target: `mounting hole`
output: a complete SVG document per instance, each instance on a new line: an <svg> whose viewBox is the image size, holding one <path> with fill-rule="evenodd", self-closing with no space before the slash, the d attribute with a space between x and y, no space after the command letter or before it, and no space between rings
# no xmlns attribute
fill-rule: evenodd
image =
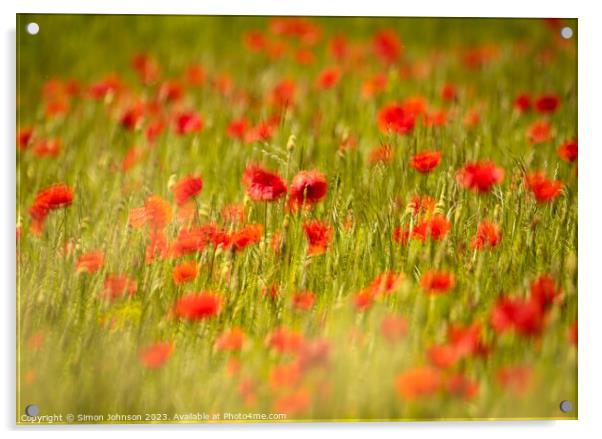
<svg viewBox="0 0 602 439"><path fill-rule="evenodd" d="M573 410L573 403L567 400L563 400L560 404L560 409L563 413L567 413Z"/></svg>
<svg viewBox="0 0 602 439"><path fill-rule="evenodd" d="M38 406L34 404L29 404L31 405L27 405L25 409L25 412L27 416L34 417L38 415L39 413L39 408Z"/></svg>
<svg viewBox="0 0 602 439"><path fill-rule="evenodd" d="M38 34L39 30L40 29L38 24L34 22L31 22L26 25L26 32L31 35L35 35Z"/></svg>
<svg viewBox="0 0 602 439"><path fill-rule="evenodd" d="M565 39L569 39L572 38L573 34L573 32L572 28L568 27L563 27L560 32L561 37Z"/></svg>

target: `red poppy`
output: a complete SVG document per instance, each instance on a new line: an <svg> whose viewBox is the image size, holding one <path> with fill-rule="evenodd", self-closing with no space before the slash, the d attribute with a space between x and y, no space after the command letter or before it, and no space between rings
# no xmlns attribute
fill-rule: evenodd
<svg viewBox="0 0 602 439"><path fill-rule="evenodd" d="M533 379L533 372L532 367L520 365L518 366L509 366L498 369L496 376L497 381L500 386L520 397L526 395L529 391L531 387Z"/></svg>
<svg viewBox="0 0 602 439"><path fill-rule="evenodd" d="M108 299L117 299L127 294L131 296L135 294L137 289L137 285L136 281L128 279L128 277L123 275L109 275L106 279L104 284L104 288L101 294L102 297Z"/></svg>
<svg viewBox="0 0 602 439"><path fill-rule="evenodd" d="M244 341L244 333L241 328L237 327L224 331L216 340L215 345L215 349L218 351L226 352L241 351Z"/></svg>
<svg viewBox="0 0 602 439"><path fill-rule="evenodd" d="M158 63L154 59L149 56L145 54L136 54L132 59L131 63L139 78L145 85L149 85L157 81L160 73L160 69Z"/></svg>
<svg viewBox="0 0 602 439"><path fill-rule="evenodd" d="M480 110L476 108L473 108L468 111L465 115L464 120L464 126L468 128L472 128L478 126L481 120L481 117Z"/></svg>
<svg viewBox="0 0 602 439"><path fill-rule="evenodd" d="M161 259L165 259L168 255L169 245L168 247L167 237L164 231L160 229L153 229L155 228L149 230L149 243L146 250L145 257L145 261L150 264L150 263L154 262L157 258Z"/></svg>
<svg viewBox="0 0 602 439"><path fill-rule="evenodd" d="M194 261L185 261L175 267L172 273L173 280L176 285L180 285L189 282L193 281L196 277L199 271L198 264Z"/></svg>
<svg viewBox="0 0 602 439"><path fill-rule="evenodd" d="M278 107L291 107L294 103L296 90L296 86L295 82L291 79L284 79L275 85L271 92L270 97L272 104Z"/></svg>
<svg viewBox="0 0 602 439"><path fill-rule="evenodd" d="M372 305L374 301L374 293L369 289L363 289L358 292L353 298L353 303L355 307L358 311L363 311L369 309Z"/></svg>
<svg viewBox="0 0 602 439"><path fill-rule="evenodd" d="M335 87L339 81L341 76L341 70L337 67L331 67L323 70L319 75L316 81L317 87L323 89L329 89Z"/></svg>
<svg viewBox="0 0 602 439"><path fill-rule="evenodd" d="M369 290L373 292L374 295L387 295L392 293L398 289L402 284L405 277L404 273L385 272L375 277L375 278L369 286Z"/></svg>
<svg viewBox="0 0 602 439"><path fill-rule="evenodd" d="M135 146L128 149L124 158L121 165L123 171L126 172L130 170L139 160L143 155L144 151L139 148Z"/></svg>
<svg viewBox="0 0 602 439"><path fill-rule="evenodd" d="M332 237L333 231L332 227L325 223L318 220L312 220L303 224L304 231L309 244L308 254L315 256L324 254Z"/></svg>
<svg viewBox="0 0 602 439"><path fill-rule="evenodd" d="M412 230L410 237L423 242L427 240L429 237L433 240L443 240L451 228L451 223L443 214L434 214L431 218L418 223Z"/></svg>
<svg viewBox="0 0 602 439"><path fill-rule="evenodd" d="M228 224L242 223L245 218L245 212L244 205L239 203L233 203L225 205L221 210L220 214L224 222Z"/></svg>
<svg viewBox="0 0 602 439"><path fill-rule="evenodd" d="M104 99L108 96L115 94L122 90L124 86L121 80L118 76L114 75L109 75L100 81L92 84L88 89L88 93L91 98L96 100L100 100Z"/></svg>
<svg viewBox="0 0 602 439"><path fill-rule="evenodd" d="M27 128L23 128L18 130L17 137L17 146L19 150L23 150L26 149L33 137L34 132L33 128L29 127Z"/></svg>
<svg viewBox="0 0 602 439"><path fill-rule="evenodd" d="M269 334L266 340L266 344L272 349L282 354L289 353L297 353L304 343L304 338L299 332L282 327L279 327Z"/></svg>
<svg viewBox="0 0 602 439"><path fill-rule="evenodd" d="M55 158L61 153L62 143L60 139L40 139L33 144L32 149L33 154L37 157L50 157Z"/></svg>
<svg viewBox="0 0 602 439"><path fill-rule="evenodd" d="M408 324L406 319L402 317L394 316L390 316L383 318L381 324L381 333L386 340L391 343L396 343L404 338L407 332Z"/></svg>
<svg viewBox="0 0 602 439"><path fill-rule="evenodd" d="M316 204L327 195L327 184L326 177L320 172L316 170L312 170L310 171L300 171L292 180L290 188L290 197L289 201L292 208L295 209L299 207L309 207Z"/></svg>
<svg viewBox="0 0 602 439"><path fill-rule="evenodd" d="M438 166L441 160L442 152L438 151L424 151L414 155L411 159L410 164L413 168L422 173L428 173L434 169Z"/></svg>
<svg viewBox="0 0 602 439"><path fill-rule="evenodd" d="M51 211L71 205L74 197L74 190L65 184L56 184L40 191L36 196L32 205L29 209L29 213L33 220L32 227L32 231L35 235L41 233L45 219Z"/></svg>
<svg viewBox="0 0 602 439"><path fill-rule="evenodd" d="M371 165L375 165L379 163L386 165L392 163L394 157L394 153L393 149L386 145L372 149L369 153L368 161Z"/></svg>
<svg viewBox="0 0 602 439"><path fill-rule="evenodd" d="M264 121L260 122L246 131L244 139L245 143L264 142L270 141L273 136L278 124L275 120L270 121Z"/></svg>
<svg viewBox="0 0 602 439"><path fill-rule="evenodd" d="M427 271L422 276L420 282L420 286L427 294L445 294L455 286L455 280L453 275L445 271Z"/></svg>
<svg viewBox="0 0 602 439"><path fill-rule="evenodd" d="M196 321L205 319L216 316L220 313L222 307L223 299L221 295L208 291L204 291L199 293L191 293L183 296L175 303L175 314L180 318L191 321Z"/></svg>
<svg viewBox="0 0 602 439"><path fill-rule="evenodd" d="M302 372L304 372L312 368L327 365L330 358L330 343L326 340L319 340L308 341L303 343L299 352L297 364Z"/></svg>
<svg viewBox="0 0 602 439"><path fill-rule="evenodd" d="M388 79L386 75L382 73L380 73L364 81L361 88L361 93L364 98L370 98L383 92L387 87Z"/></svg>
<svg viewBox="0 0 602 439"><path fill-rule="evenodd" d="M134 220L130 216L130 224L137 227L141 220L143 224L148 224L152 229L157 230L165 228L172 221L172 209L170 203L158 195L151 195L145 202L144 207L144 211L134 210Z"/></svg>
<svg viewBox="0 0 602 439"><path fill-rule="evenodd" d="M172 190L174 194L175 200L177 205L181 206L185 204L192 198L196 197L201 191L203 186L203 182L201 178L196 176L187 176L177 181Z"/></svg>
<svg viewBox="0 0 602 439"><path fill-rule="evenodd" d="M545 121L534 121L529 127L526 135L528 140L532 144L537 144L542 143L548 141L552 139L552 128L549 122Z"/></svg>
<svg viewBox="0 0 602 439"><path fill-rule="evenodd" d="M504 176L504 170L498 167L491 161L479 161L475 162L468 162L458 171L457 178L459 184L466 188L479 192L489 192L493 186L502 183Z"/></svg>
<svg viewBox="0 0 602 439"><path fill-rule="evenodd" d="M175 130L176 134L180 135L184 135L201 132L203 128L203 121L199 115L192 112L186 112L177 115L175 121Z"/></svg>
<svg viewBox="0 0 602 439"><path fill-rule="evenodd" d="M334 59L338 61L342 60L347 57L349 46L347 39L344 35L339 34L332 37L328 44L329 52Z"/></svg>
<svg viewBox="0 0 602 439"><path fill-rule="evenodd" d="M447 101L454 101L457 97L457 91L456 87L452 84L448 83L445 83L441 89L440 94L442 100Z"/></svg>
<svg viewBox="0 0 602 439"><path fill-rule="evenodd" d="M395 386L400 397L409 402L435 394L439 391L442 385L442 378L440 373L437 369L426 366L408 369L401 373L395 380Z"/></svg>
<svg viewBox="0 0 602 439"><path fill-rule="evenodd" d="M185 78L188 83L193 86L199 86L204 83L206 78L206 74L204 69L201 65L197 64L192 64L187 67L185 74Z"/></svg>
<svg viewBox="0 0 602 439"><path fill-rule="evenodd" d="M448 338L450 343L456 347L458 353L461 357L472 356L484 357L488 355L490 349L484 342L482 338L482 326L478 323L474 323L467 326L451 325L448 330Z"/></svg>
<svg viewBox="0 0 602 439"><path fill-rule="evenodd" d="M281 177L277 173L269 171L259 166L250 164L246 168L243 175L243 182L247 187L246 193L253 201L275 201L284 196L287 192L287 186Z"/></svg>
<svg viewBox="0 0 602 439"><path fill-rule="evenodd" d="M446 369L455 366L460 359L460 356L458 350L455 345L445 344L441 345L435 345L430 347L427 351L427 355L432 365L438 368L442 369Z"/></svg>
<svg viewBox="0 0 602 439"><path fill-rule="evenodd" d="M259 242L263 234L263 225L259 224L249 224L238 230L234 232L230 235L230 240L232 245L235 250L240 251L244 250L248 246Z"/></svg>
<svg viewBox="0 0 602 439"><path fill-rule="evenodd" d="M492 222L488 220L484 220L479 223L476 234L473 238L471 242L471 247L474 249L481 249L485 247L494 247L498 244L501 239L501 234L499 226Z"/></svg>
<svg viewBox="0 0 602 439"><path fill-rule="evenodd" d="M543 274L531 283L530 290L531 296L531 300L538 304L542 309L546 309L561 298L561 292L554 279L551 276Z"/></svg>
<svg viewBox="0 0 602 439"><path fill-rule="evenodd" d="M190 229L181 229L171 246L170 253L175 257L183 256L189 254L203 251L208 244L212 243L216 243L216 238L218 234L218 230L216 226L212 224L207 224Z"/></svg>
<svg viewBox="0 0 602 439"><path fill-rule="evenodd" d="M467 400L473 399L478 393L479 389L479 382L470 379L464 375L460 374L455 374L448 378L446 383L447 391L452 395L456 396L461 397Z"/></svg>
<svg viewBox="0 0 602 439"><path fill-rule="evenodd" d="M577 139L569 140L565 142L558 148L557 152L560 158L565 161L569 163L573 163L573 162L577 161L578 155L578 146Z"/></svg>
<svg viewBox="0 0 602 439"><path fill-rule="evenodd" d="M284 413L291 417L300 415L310 409L311 401L311 396L308 390L304 388L301 388L290 394L287 394L278 398L278 399L274 404L273 410L277 413Z"/></svg>
<svg viewBox="0 0 602 439"><path fill-rule="evenodd" d="M525 182L526 186L533 194L538 202L541 203L548 202L554 199L561 194L564 186L561 181L548 179L543 172L539 171L528 175L527 176Z"/></svg>
<svg viewBox="0 0 602 439"><path fill-rule="evenodd" d="M162 119L158 119L150 122L147 126L145 130L145 134L148 141L151 145L155 143L156 139L163 133L166 127L166 122Z"/></svg>
<svg viewBox="0 0 602 439"><path fill-rule="evenodd" d="M575 322L570 325L569 330L569 339L570 343L577 347L578 343L578 322L576 319Z"/></svg>
<svg viewBox="0 0 602 439"><path fill-rule="evenodd" d="M434 110L425 113L422 122L425 127L439 127L443 126L447 123L449 114L448 110L444 109Z"/></svg>
<svg viewBox="0 0 602 439"><path fill-rule="evenodd" d="M379 129L384 133L396 133L402 135L409 134L413 129L415 125L415 116L404 108L400 103L390 103L381 109L378 114L378 120L377 120Z"/></svg>
<svg viewBox="0 0 602 439"><path fill-rule="evenodd" d="M551 113L555 112L560 104L560 99L557 95L551 94L543 95L537 98L535 102L535 108L537 112L545 114L546 113Z"/></svg>
<svg viewBox="0 0 602 439"><path fill-rule="evenodd" d="M144 104L141 102L136 102L131 106L124 111L120 118L120 122L121 126L127 129L132 131L140 128L143 122L145 112L144 108Z"/></svg>
<svg viewBox="0 0 602 439"><path fill-rule="evenodd" d="M313 306L315 302L315 294L307 291L299 292L293 295L292 300L293 307L297 309L297 310L306 311L310 310Z"/></svg>
<svg viewBox="0 0 602 439"><path fill-rule="evenodd" d="M373 47L376 55L384 64L391 64L397 62L401 55L403 48L402 44L394 30L390 29L386 29L377 32L373 39Z"/></svg>
<svg viewBox="0 0 602 439"><path fill-rule="evenodd" d="M433 213L436 207L437 201L428 195L421 196L419 195L414 195L408 205L408 209L416 216L422 213L428 214Z"/></svg>
<svg viewBox="0 0 602 439"><path fill-rule="evenodd" d="M529 111L531 108L531 97L527 94L521 94L515 99L514 104L514 108L521 113Z"/></svg>
<svg viewBox="0 0 602 439"><path fill-rule="evenodd" d="M169 342L159 342L144 348L140 352L139 358L144 367L151 369L157 369L162 367L170 357L173 351L173 345Z"/></svg>
<svg viewBox="0 0 602 439"><path fill-rule="evenodd" d="M298 364L296 362L282 365L277 365L272 368L269 375L269 381L271 386L275 391L283 388L294 388L299 382L301 378L301 371Z"/></svg>
<svg viewBox="0 0 602 439"><path fill-rule="evenodd" d="M516 299L503 297L498 300L493 309L491 315L491 325L496 332L501 333L514 329L517 333L526 336L536 336L541 334L544 326L544 313L538 302L532 300Z"/></svg>
<svg viewBox="0 0 602 439"><path fill-rule="evenodd" d="M104 251L93 251L81 255L78 259L76 263L75 271L78 272L86 271L90 274L97 272L102 266L104 262Z"/></svg>

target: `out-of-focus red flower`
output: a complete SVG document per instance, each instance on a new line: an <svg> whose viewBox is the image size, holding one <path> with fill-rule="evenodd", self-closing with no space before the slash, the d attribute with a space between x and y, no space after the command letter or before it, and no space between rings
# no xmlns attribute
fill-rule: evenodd
<svg viewBox="0 0 602 439"><path fill-rule="evenodd" d="M438 166L441 160L442 152L440 151L423 151L418 153L411 157L410 165L419 172L424 173L428 173L434 169Z"/></svg>
<svg viewBox="0 0 602 439"><path fill-rule="evenodd" d="M464 120L464 126L467 128L473 128L479 125L481 118L480 110L477 108L473 108L468 111L465 115Z"/></svg>
<svg viewBox="0 0 602 439"><path fill-rule="evenodd" d="M78 272L86 271L90 274L97 272L102 266L104 262L104 251L92 251L81 255L78 259L76 263L75 271Z"/></svg>
<svg viewBox="0 0 602 439"><path fill-rule="evenodd" d="M266 46L266 37L261 31L257 30L250 30L243 35L243 41L246 47L252 52L258 53L264 50Z"/></svg>
<svg viewBox="0 0 602 439"><path fill-rule="evenodd" d="M127 294L127 295L131 296L135 294L137 290L137 282L128 278L126 275L108 275L104 284L104 288L101 293L101 296L106 299L117 299Z"/></svg>
<svg viewBox="0 0 602 439"><path fill-rule="evenodd" d="M31 233L40 234L43 229L43 225L46 218L51 211L71 205L73 200L74 194L74 190L65 184L55 184L40 191L36 196L32 205L29 209L29 213L33 220Z"/></svg>
<svg viewBox="0 0 602 439"><path fill-rule="evenodd" d="M442 100L447 101L454 101L457 97L457 90L456 88L453 84L447 83L442 86L440 93L440 96Z"/></svg>
<svg viewBox="0 0 602 439"><path fill-rule="evenodd" d="M436 207L437 201L428 195L421 196L419 195L414 195L408 205L408 209L412 212L415 217L422 213L428 214L433 213Z"/></svg>
<svg viewBox="0 0 602 439"><path fill-rule="evenodd" d="M502 183L504 176L504 170L498 167L491 161L479 161L475 162L468 162L457 172L457 179L460 185L466 188L479 192L489 192L493 186Z"/></svg>
<svg viewBox="0 0 602 439"><path fill-rule="evenodd" d="M184 135L201 132L204 126L203 121L199 115L192 112L183 112L185 113L178 114L175 119L175 130L176 134L180 135Z"/></svg>
<svg viewBox="0 0 602 439"><path fill-rule="evenodd" d="M143 366L149 369L159 369L167 362L173 351L173 345L169 342L160 342L143 348L140 352L139 357Z"/></svg>
<svg viewBox="0 0 602 439"><path fill-rule="evenodd" d="M323 70L318 76L316 80L316 86L321 89L330 89L336 86L339 81L341 76L341 70L337 67L330 67Z"/></svg>
<svg viewBox="0 0 602 439"><path fill-rule="evenodd" d="M464 398L464 399L469 400L473 399L478 393L480 387L478 382L469 378L464 375L460 374L454 374L446 380L446 387L448 392L452 395Z"/></svg>
<svg viewBox="0 0 602 439"><path fill-rule="evenodd" d="M509 366L498 369L496 375L496 379L499 385L506 390L511 392L517 396L522 397L526 395L531 388L533 379L533 370L530 366L519 365L517 366Z"/></svg>
<svg viewBox="0 0 602 439"><path fill-rule="evenodd" d="M314 45L320 40L321 34L320 28L314 23L307 19L298 17L281 17L279 18L273 18L270 22L270 30L272 34L297 39L301 44Z"/></svg>
<svg viewBox="0 0 602 439"><path fill-rule="evenodd" d="M454 345L461 357L473 356L484 357L489 354L490 349L484 342L482 336L482 326L478 323L474 323L467 326L451 325L448 330L448 339L450 344Z"/></svg>
<svg viewBox="0 0 602 439"><path fill-rule="evenodd" d="M301 378L301 371L297 362L281 365L277 365L272 368L269 375L269 381L271 386L275 391L283 388L294 388L299 382Z"/></svg>
<svg viewBox="0 0 602 439"><path fill-rule="evenodd" d="M263 234L263 225L259 224L249 224L240 229L233 232L230 237L231 243L233 247L236 251L241 251L250 245L257 243L260 241Z"/></svg>
<svg viewBox="0 0 602 439"><path fill-rule="evenodd" d="M206 78L206 74L204 68L199 64L192 64L187 67L185 75L186 82L190 85L195 86L199 86L204 83Z"/></svg>
<svg viewBox="0 0 602 439"><path fill-rule="evenodd" d="M476 233L471 242L471 247L478 250L487 247L494 247L498 244L501 239L501 232L499 226L492 222L488 220L484 220L479 223Z"/></svg>
<svg viewBox="0 0 602 439"><path fill-rule="evenodd" d="M365 99L371 98L382 93L387 87L388 80L387 76L383 73L379 73L366 80L362 83L361 92L362 97L367 98Z"/></svg>
<svg viewBox="0 0 602 439"><path fill-rule="evenodd" d="M569 163L573 163L573 162L577 161L578 155L578 146L577 139L569 140L565 142L558 148L557 152L560 158L565 161Z"/></svg>
<svg viewBox="0 0 602 439"><path fill-rule="evenodd" d="M373 280L367 288L376 296L383 295L388 295L392 293L398 289L402 284L405 277L404 273L384 272L376 276Z"/></svg>
<svg viewBox="0 0 602 439"><path fill-rule="evenodd" d="M424 113L423 116L422 122L425 127L439 127L443 126L447 123L449 115L448 110L444 109L437 110L432 110Z"/></svg>
<svg viewBox="0 0 602 439"><path fill-rule="evenodd" d="M424 242L430 237L433 240L443 240L451 228L451 223L444 215L436 214L430 218L418 223L412 230L410 238Z"/></svg>
<svg viewBox="0 0 602 439"><path fill-rule="evenodd" d="M149 56L145 54L136 54L132 59L131 63L133 68L136 72L141 82L146 85L150 85L158 80L160 73L160 69L158 63L154 59Z"/></svg>
<svg viewBox="0 0 602 439"><path fill-rule="evenodd" d="M19 150L23 150L27 148L31 141L33 137L34 131L30 126L26 128L22 128L18 130L17 137L17 147Z"/></svg>
<svg viewBox="0 0 602 439"><path fill-rule="evenodd" d="M223 300L222 296L216 293L209 291L205 291L197 293L191 293L183 296L175 303L175 315L182 319L192 321L198 321L217 316L221 311Z"/></svg>
<svg viewBox="0 0 602 439"><path fill-rule="evenodd" d="M190 200L198 195L201 191L203 187L203 182L201 178L202 177L190 175L185 177L181 179L176 183L172 189L176 203L179 207L185 204Z"/></svg>
<svg viewBox="0 0 602 439"><path fill-rule="evenodd" d="M125 110L122 114L120 118L120 123L122 127L128 130L133 131L141 127L144 119L145 114L145 110L143 102L136 102Z"/></svg>
<svg viewBox="0 0 602 439"><path fill-rule="evenodd" d="M444 294L450 291L455 286L455 280L453 275L445 271L427 271L422 276L420 282L420 286L426 293L435 295L440 294Z"/></svg>
<svg viewBox="0 0 602 439"><path fill-rule="evenodd" d="M213 224L205 224L200 226L189 229L181 229L171 246L170 252L172 256L177 257L203 251L209 243L217 246L221 243L220 239L220 233L217 227Z"/></svg>
<svg viewBox="0 0 602 439"><path fill-rule="evenodd" d="M240 223L244 222L245 216L245 212L244 205L240 203L233 203L225 205L221 210L220 214L222 218L225 223L230 224Z"/></svg>
<svg viewBox="0 0 602 439"><path fill-rule="evenodd" d="M402 135L409 134L413 129L415 125L415 116L409 112L399 103L390 103L383 107L378 114L378 126L381 131L385 133L394 133Z"/></svg>
<svg viewBox="0 0 602 439"><path fill-rule="evenodd" d="M316 204L326 196L327 190L327 182L324 174L316 170L309 171L300 171L293 179L290 186L290 195L289 202L291 207L294 210L300 207L310 207Z"/></svg>
<svg viewBox="0 0 602 439"><path fill-rule="evenodd" d="M514 102L514 108L518 111L522 113L527 112L531 109L531 97L527 94L522 94L518 96L517 97Z"/></svg>
<svg viewBox="0 0 602 439"><path fill-rule="evenodd" d="M362 289L354 295L353 299L353 303L355 307L358 311L364 311L370 308L374 301L374 293L369 289Z"/></svg>
<svg viewBox="0 0 602 439"><path fill-rule="evenodd" d="M499 53L499 47L492 44L487 44L470 48L464 51L461 55L463 64L467 69L476 70L481 68L498 57Z"/></svg>
<svg viewBox="0 0 602 439"><path fill-rule="evenodd" d="M329 52L333 58L337 61L342 61L347 57L349 49L349 44L347 38L343 35L338 34L332 37L328 44Z"/></svg>
<svg viewBox="0 0 602 439"><path fill-rule="evenodd" d="M165 121L160 118L152 121L146 126L145 133L147 140L151 145L155 143L158 137L165 131L166 125Z"/></svg>
<svg viewBox="0 0 602 439"><path fill-rule="evenodd" d="M89 87L88 92L90 98L97 100L105 99L118 93L123 90L124 86L122 81L119 76L114 74L108 76L101 80L93 84Z"/></svg>
<svg viewBox="0 0 602 439"><path fill-rule="evenodd" d="M546 94L548 95L543 95L537 98L535 102L535 107L536 111L543 114L552 113L556 111L560 104L560 99L557 95L553 94Z"/></svg>
<svg viewBox="0 0 602 439"><path fill-rule="evenodd" d="M167 80L162 83L159 87L157 94L157 98L159 102L173 103L181 100L185 96L184 88L181 82L177 80Z"/></svg>
<svg viewBox="0 0 602 439"><path fill-rule="evenodd" d="M311 309L315 302L315 293L307 291L301 291L303 292L298 292L293 295L292 300L292 304L295 309L303 311L307 311Z"/></svg>
<svg viewBox="0 0 602 439"><path fill-rule="evenodd" d="M217 351L226 352L240 351L242 349L244 342L244 333L241 328L237 327L232 328L221 333L221 335L216 339L214 347Z"/></svg>
<svg viewBox="0 0 602 439"><path fill-rule="evenodd" d="M368 160L369 164L372 165L380 164L387 165L393 162L394 152L392 148L387 145L383 145L383 146L372 149L369 153Z"/></svg>
<svg viewBox="0 0 602 439"><path fill-rule="evenodd" d="M544 120L533 122L528 128L526 136L528 140L531 144L537 144L545 142L551 140L553 136L552 133L552 128L549 122Z"/></svg>
<svg viewBox="0 0 602 439"><path fill-rule="evenodd" d="M570 343L577 347L578 343L578 322L576 319L575 321L569 328L569 339Z"/></svg>
<svg viewBox="0 0 602 439"><path fill-rule="evenodd" d="M538 304L544 311L561 298L561 292L554 279L550 275L544 274L539 277L531 283L530 289L531 297L530 295L531 300Z"/></svg>
<svg viewBox="0 0 602 439"><path fill-rule="evenodd" d="M544 311L536 301L517 298L502 297L496 303L491 314L491 325L496 332L502 333L512 329L524 336L536 336L541 334L545 323L544 316Z"/></svg>
<svg viewBox="0 0 602 439"><path fill-rule="evenodd" d="M253 201L275 201L284 196L287 192L287 186L281 177L277 173L269 171L257 165L250 164L246 168L243 175L243 182L247 187L246 193Z"/></svg>
<svg viewBox="0 0 602 439"><path fill-rule="evenodd" d="M373 41L373 48L377 57L385 64L391 64L396 63L400 59L403 49L402 44L394 30L390 29L379 30L374 36Z"/></svg>
<svg viewBox="0 0 602 439"><path fill-rule="evenodd" d="M51 157L55 158L60 154L62 143L60 139L40 139L33 144L32 150L33 154L38 157Z"/></svg>
<svg viewBox="0 0 602 439"><path fill-rule="evenodd" d="M306 341L302 345L298 355L298 360L297 364L303 373L309 369L327 365L330 358L330 343L326 340L318 339L311 341Z"/></svg>
<svg viewBox="0 0 602 439"><path fill-rule="evenodd" d="M410 402L429 396L436 394L441 388L443 382L441 374L437 369L426 366L408 369L401 373L395 380L395 386L398 393L401 398Z"/></svg>
<svg viewBox="0 0 602 439"><path fill-rule="evenodd" d="M303 224L303 228L308 242L308 254L314 256L321 255L325 252L332 237L333 231L332 227L321 221L314 219Z"/></svg>
<svg viewBox="0 0 602 439"><path fill-rule="evenodd" d="M295 101L296 86L295 82L291 79L284 79L275 85L270 94L270 99L273 105L277 107L289 107L293 105Z"/></svg>
<svg viewBox="0 0 602 439"><path fill-rule="evenodd" d="M539 171L527 175L525 182L526 187L532 192L538 202L541 203L548 202L554 199L561 194L564 185L561 181L548 179L543 172Z"/></svg>
<svg viewBox="0 0 602 439"><path fill-rule="evenodd" d="M311 396L309 392L305 387L297 390L292 393L279 397L274 404L273 411L279 413L284 413L291 417L300 415L310 409L311 401Z"/></svg>
<svg viewBox="0 0 602 439"><path fill-rule="evenodd" d="M297 331L288 329L284 327L279 327L269 334L266 340L268 347L282 354L291 353L297 353L304 343L304 337Z"/></svg>
<svg viewBox="0 0 602 439"><path fill-rule="evenodd" d="M250 128L246 131L244 139L245 143L264 142L269 142L272 138L275 132L278 125L276 121L271 120L269 121L263 121Z"/></svg>
<svg viewBox="0 0 602 439"><path fill-rule="evenodd" d="M240 140L244 140L248 127L248 121L244 118L240 118L230 122L227 128L227 135L231 138Z"/></svg>
<svg viewBox="0 0 602 439"><path fill-rule="evenodd" d="M139 227L147 223L152 229L157 230L163 229L172 221L172 210L171 205L169 202L158 195L154 194L147 198L144 205L143 211L136 209L130 212L130 224L135 227Z"/></svg>
<svg viewBox="0 0 602 439"><path fill-rule="evenodd" d="M144 154L143 150L135 146L133 146L128 149L124 158L121 163L122 172L126 172L136 165L140 158L142 158Z"/></svg>
<svg viewBox="0 0 602 439"><path fill-rule="evenodd" d="M445 369L450 368L456 365L460 358L459 352L455 345L445 344L440 345L435 345L430 347L427 351L427 355L432 365L436 367L441 369Z"/></svg>
<svg viewBox="0 0 602 439"><path fill-rule="evenodd" d="M395 343L401 341L405 336L407 332L408 324L406 319L402 317L398 316L388 316L382 319L381 326L381 333L386 340L391 343Z"/></svg>
<svg viewBox="0 0 602 439"><path fill-rule="evenodd" d="M194 261L185 261L174 267L174 269L172 273L172 277L176 285L181 285L193 281L196 277L198 273L199 269L198 264Z"/></svg>

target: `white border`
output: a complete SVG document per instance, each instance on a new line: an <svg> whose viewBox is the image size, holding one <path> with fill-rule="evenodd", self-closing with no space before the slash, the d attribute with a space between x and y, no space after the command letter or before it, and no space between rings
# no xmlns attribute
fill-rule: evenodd
<svg viewBox="0 0 602 439"><path fill-rule="evenodd" d="M0 293L2 297L1 375L4 391L0 401L1 426L11 434L34 434L42 429L15 427L14 364L15 360L14 309L15 191L14 187L15 91L15 12L76 13L274 15L422 16L575 17L579 18L579 136L581 162L579 168L579 365L579 421L469 422L452 422L377 424L324 424L201 426L158 426L46 427L42 434L61 437L67 434L88 434L99 437L119 431L138 430L134 433L157 437L165 435L170 428L178 433L193 432L197 435L223 433L265 438L271 436L301 437L310 434L340 431L347 437L360 437L375 433L391 436L424 437L501 438L543 435L547 438L600 437L602 415L597 413L601 396L602 366L601 362L602 278L599 274L602 263L601 214L602 123L602 66L599 53L602 40L602 24L594 1L543 1L507 0L495 2L458 0L424 1L404 1L394 5L393 0L346 1L342 0L313 1L309 0L208 0L195 2L180 0L138 2L118 0L98 0L94 2L60 0L44 1L24 0L11 4L5 0L1 2L2 54L0 71L3 102L0 108L0 132L5 141L1 148L4 180L0 186L3 199L1 260L0 267L6 287Z"/></svg>

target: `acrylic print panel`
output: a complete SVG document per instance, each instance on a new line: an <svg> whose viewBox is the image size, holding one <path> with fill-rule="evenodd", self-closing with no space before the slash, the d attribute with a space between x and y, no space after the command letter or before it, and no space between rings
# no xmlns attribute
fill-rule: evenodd
<svg viewBox="0 0 602 439"><path fill-rule="evenodd" d="M247 422L496 419L575 419L577 415L577 20L564 19L505 19L18 15L17 99L18 423Z"/></svg>

